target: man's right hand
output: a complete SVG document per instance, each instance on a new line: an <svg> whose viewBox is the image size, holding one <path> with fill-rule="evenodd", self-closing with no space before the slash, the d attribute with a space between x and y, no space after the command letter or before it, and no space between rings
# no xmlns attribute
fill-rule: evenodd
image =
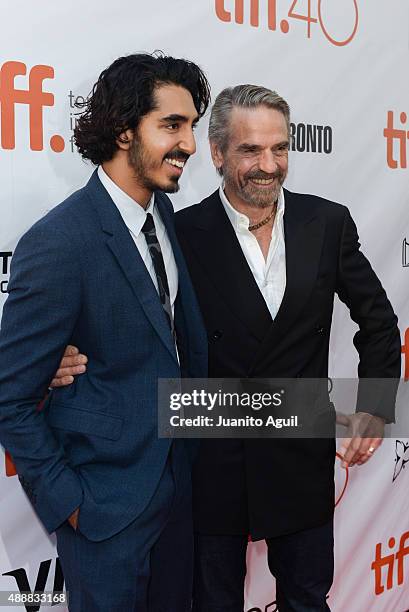
<svg viewBox="0 0 409 612"><path fill-rule="evenodd" d="M89 359L84 355L80 354L78 348L69 344L66 348L64 355L50 385L51 388L63 387L72 384L74 380L74 376L84 373L86 370L86 365Z"/></svg>
<svg viewBox="0 0 409 612"><path fill-rule="evenodd" d="M76 529L77 531L78 520L79 512L79 508L77 508L68 519L68 521L75 531Z"/></svg>

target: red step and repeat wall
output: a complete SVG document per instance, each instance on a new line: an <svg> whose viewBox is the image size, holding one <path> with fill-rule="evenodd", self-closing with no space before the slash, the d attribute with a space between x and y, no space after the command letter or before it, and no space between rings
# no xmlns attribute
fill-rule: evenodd
<svg viewBox="0 0 409 612"><path fill-rule="evenodd" d="M398 315L402 338L403 391L409 380L409 5L407 0L177 0L123 0L119 3L73 0L69 2L8 0L2 5L0 67L0 309L6 299L10 264L18 238L40 217L85 182L93 169L79 158L72 136L78 112L74 103L85 98L101 70L120 55L157 49L196 61L206 70L215 96L223 87L240 83L262 84L276 90L288 100L292 109L290 168L287 186L292 190L317 194L348 205L358 225L362 245L383 282ZM328 602L334 612L406 612L409 608L409 468L409 428L397 427L368 464L345 471L337 458L336 469L337 504L335 513L336 577ZM0 590L62 590L63 578L52 537L47 536L26 499L8 457L1 455L0 492ZM176 209L193 204L216 188L218 180L210 159L206 137L207 121L204 117L197 131L198 151L186 170L181 190L173 199ZM246 612L276 612L274 582L267 570L264 543L249 544L249 569L246 587ZM331 376L356 377L357 357L351 343L355 328L343 306L337 302L331 341Z"/></svg>

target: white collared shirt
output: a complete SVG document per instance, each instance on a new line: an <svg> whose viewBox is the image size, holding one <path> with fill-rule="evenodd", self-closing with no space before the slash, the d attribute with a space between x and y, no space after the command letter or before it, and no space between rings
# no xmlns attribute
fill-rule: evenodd
<svg viewBox="0 0 409 612"><path fill-rule="evenodd" d="M157 237L162 253L168 281L172 311L174 314L174 303L177 295L178 287L178 272L171 245L157 207L154 200L154 194L145 209L128 195L110 179L101 166L98 167L98 177L112 199L118 210L131 235L154 284L158 292L158 285L156 275L145 237L141 230L145 222L148 211L152 214L156 230Z"/></svg>
<svg viewBox="0 0 409 612"><path fill-rule="evenodd" d="M259 289L262 294L273 320L276 316L284 295L286 284L286 259L284 229L284 218L285 202L283 189L281 189L277 204L277 209L272 230L272 235L267 258L265 259L256 238L248 228L250 223L249 218L232 207L227 198L224 191L224 185L221 185L219 192L221 200L227 215L234 229L241 248Z"/></svg>

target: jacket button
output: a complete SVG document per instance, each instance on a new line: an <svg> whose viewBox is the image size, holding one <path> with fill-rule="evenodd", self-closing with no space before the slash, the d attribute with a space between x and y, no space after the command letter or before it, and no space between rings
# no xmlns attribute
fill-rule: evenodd
<svg viewBox="0 0 409 612"><path fill-rule="evenodd" d="M322 334L324 331L324 327L318 325L316 328L316 332L320 334Z"/></svg>
<svg viewBox="0 0 409 612"><path fill-rule="evenodd" d="M212 340L218 340L222 337L223 333L221 330L215 330L212 334Z"/></svg>

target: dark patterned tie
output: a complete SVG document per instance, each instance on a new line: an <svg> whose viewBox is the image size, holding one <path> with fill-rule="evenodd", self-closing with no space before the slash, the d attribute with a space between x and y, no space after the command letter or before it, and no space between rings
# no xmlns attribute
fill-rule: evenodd
<svg viewBox="0 0 409 612"><path fill-rule="evenodd" d="M146 219L142 229L142 231L145 237L153 264L157 280L160 300L168 321L171 331L173 337L175 337L174 322L173 318L170 298L170 294L167 276L163 258L159 242L157 238L154 221L151 213L147 213Z"/></svg>

